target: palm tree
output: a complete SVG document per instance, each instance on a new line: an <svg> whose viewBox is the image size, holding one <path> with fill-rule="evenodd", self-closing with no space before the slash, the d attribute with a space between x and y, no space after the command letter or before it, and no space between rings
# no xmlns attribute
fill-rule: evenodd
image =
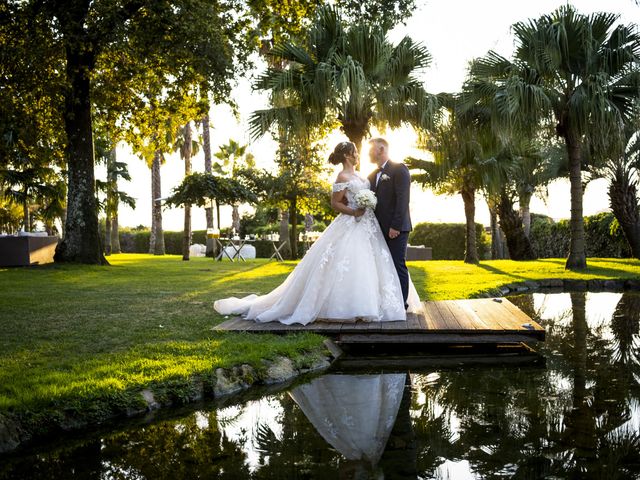
<svg viewBox="0 0 640 480"><path fill-rule="evenodd" d="M604 174L610 181L608 193L611 208L623 231L634 257L640 258L640 208L638 204L637 177L640 172L640 133L635 126L627 125L625 131L626 147L622 155L607 161Z"/></svg>
<svg viewBox="0 0 640 480"><path fill-rule="evenodd" d="M580 14L572 7L567 5L536 19L514 24L516 51L512 61L492 51L482 58L472 63L473 90L480 96L493 102L496 106L494 118L497 128L503 132L519 128L534 130L545 124L555 124L555 132L564 141L568 155L571 189L571 243L566 265L568 269L586 269L586 255L582 200L582 168L586 150L609 152L619 136L620 125L631 115L634 99L638 98L640 79L637 63L640 53L640 37L634 25L616 25L619 16L609 13Z"/></svg>
<svg viewBox="0 0 640 480"><path fill-rule="evenodd" d="M218 151L214 155L223 163L217 167L218 173L222 173L226 170L229 175L233 176L242 163L247 161L252 162L250 154L247 154L247 145L242 145L238 142L232 139L229 139L228 143L220 146ZM239 234L240 226L239 208L237 204L232 204L232 227L235 232Z"/></svg>
<svg viewBox="0 0 640 480"><path fill-rule="evenodd" d="M364 22L347 25L338 10L326 6L318 9L316 19L302 39L277 44L266 54L272 59L265 73L258 78L257 88L271 92L271 108L255 111L250 119L251 132L254 137L265 135L276 122L282 127L296 123L303 131L311 126L339 125L350 140L360 149L363 139L369 132L371 125L394 128L406 123L422 127L429 126L437 109L435 97L428 94L416 77L432 61L428 49L405 36L397 45L393 45L382 27Z"/></svg>
<svg viewBox="0 0 640 480"><path fill-rule="evenodd" d="M204 169L205 173L212 174L212 155L211 144L210 121L208 105L208 100L207 103L206 112L202 117L199 123L202 125L202 140L204 152ZM212 206L205 207L206 225L207 230L214 228L213 215L213 210ZM214 244L212 239L207 238L206 253L207 256L214 256ZM220 229L220 220L218 215L218 229Z"/></svg>
<svg viewBox="0 0 640 480"><path fill-rule="evenodd" d="M115 141L100 133L96 133L94 144L96 161L106 164L107 174L106 181L96 180L96 190L104 193L106 197L103 206L105 214L105 240L104 247L105 255L110 255L113 253L121 253L119 238L119 230L118 217L119 205L123 203L135 209L135 199L125 192L118 189L118 180L122 179L130 181L131 177L128 171L128 166L126 162L119 162L117 159L117 146Z"/></svg>
<svg viewBox="0 0 640 480"><path fill-rule="evenodd" d="M56 185L60 175L53 168L43 165L32 165L24 168L4 168L0 169L0 186L3 190L2 196L11 202L22 206L23 218L23 227L24 231L31 231L33 226L31 214L32 204L55 195L57 191Z"/></svg>
<svg viewBox="0 0 640 480"><path fill-rule="evenodd" d="M179 151L181 157L184 161L185 165L185 177L191 174L191 157L197 154L199 147L199 142L193 138L191 123L190 121L180 128L173 146L174 151ZM182 248L182 257L183 261L188 261L190 253L189 250L191 243L191 204L184 204L184 224Z"/></svg>
<svg viewBox="0 0 640 480"><path fill-rule="evenodd" d="M497 139L491 133L485 109L479 108L462 111L459 107L458 96L441 94L440 101L445 111L429 135L421 135L422 148L432 152L435 162L411 158L406 159L407 165L413 169L420 169L420 173L412 175L413 179L442 193L454 194L459 193L463 198L466 224L465 237L466 245L464 262L469 263L478 263L475 228L475 195L487 182L487 175L495 162L494 155L497 148Z"/></svg>

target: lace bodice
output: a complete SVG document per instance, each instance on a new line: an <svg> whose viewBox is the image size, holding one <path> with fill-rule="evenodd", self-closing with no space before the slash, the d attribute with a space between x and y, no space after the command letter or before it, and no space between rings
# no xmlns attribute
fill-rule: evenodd
<svg viewBox="0 0 640 480"><path fill-rule="evenodd" d="M347 182L337 182L333 184L332 192L337 192L347 189L346 193L347 205L351 208L357 208L355 201L355 194L361 190L370 188L369 180L356 175L352 179Z"/></svg>

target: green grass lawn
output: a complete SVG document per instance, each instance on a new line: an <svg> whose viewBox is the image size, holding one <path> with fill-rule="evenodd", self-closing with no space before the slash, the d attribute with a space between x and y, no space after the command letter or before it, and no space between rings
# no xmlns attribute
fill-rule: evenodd
<svg viewBox="0 0 640 480"><path fill-rule="evenodd" d="M321 347L322 338L308 333L285 337L261 335L217 333L211 329L224 319L213 311L213 300L223 297L267 292L280 283L295 266L294 262L275 263L257 260L244 263L214 262L210 259L196 258L184 263L178 256L155 257L147 255L124 254L110 256L111 267L56 265L30 268L0 269L0 411L33 414L64 410L87 413L99 418L107 403L125 408L140 400L134 393L146 387L179 389L193 376L208 377L218 368L247 363L259 368L263 359L285 354L301 364ZM475 266L458 261L410 262L410 271L420 294L425 299L439 299L472 297L506 283L545 278L640 278L640 262L636 260L590 259L588 272L579 274L564 272L564 259L546 259L532 262L488 261Z"/></svg>

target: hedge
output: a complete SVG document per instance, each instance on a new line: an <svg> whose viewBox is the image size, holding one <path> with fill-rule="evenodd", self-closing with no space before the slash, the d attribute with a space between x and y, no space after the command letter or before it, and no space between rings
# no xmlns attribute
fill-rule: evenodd
<svg viewBox="0 0 640 480"><path fill-rule="evenodd" d="M466 225L461 223L418 223L414 228L409 237L409 245L422 245L432 248L432 258L435 260L463 260L465 249L465 235ZM490 240L484 229L482 224L476 223L476 243L478 251L478 255L480 259L487 259L490 252Z"/></svg>
<svg viewBox="0 0 640 480"><path fill-rule="evenodd" d="M631 256L631 252L622 232L613 214L609 212L604 212L596 215L584 217L585 237L587 257L614 258L627 258ZM570 221L565 219L555 222L548 217L535 215L532 219L530 238L534 251L539 258L562 258L568 255L570 243Z"/></svg>
<svg viewBox="0 0 640 480"><path fill-rule="evenodd" d="M122 253L148 253L150 232L146 230L132 231L124 230L119 233L121 249ZM174 254L178 255L182 254L182 231L164 231L165 247L166 254ZM273 248L270 241L262 240L257 240L250 243L256 248L256 256L259 258L269 258L273 252ZM206 230L198 230L192 232L192 244L202 244L206 245Z"/></svg>

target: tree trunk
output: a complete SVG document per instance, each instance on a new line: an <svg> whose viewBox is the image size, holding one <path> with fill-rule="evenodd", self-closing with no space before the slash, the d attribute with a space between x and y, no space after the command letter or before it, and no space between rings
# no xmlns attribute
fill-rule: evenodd
<svg viewBox="0 0 640 480"><path fill-rule="evenodd" d="M530 205L532 194L527 192L528 193L522 193L519 195L520 211L524 232L527 238L531 237L530 236L531 218Z"/></svg>
<svg viewBox="0 0 640 480"><path fill-rule="evenodd" d="M98 216L95 189L93 136L92 127L90 89L90 76L95 63L94 53L85 29L90 2L84 1L64 6L63 33L66 56L66 80L68 86L65 91L65 105L63 116L66 139L67 181L67 211L64 237L57 247L54 258L56 262L73 262L89 264L108 264L102 251L98 222Z"/></svg>
<svg viewBox="0 0 640 480"><path fill-rule="evenodd" d="M192 236L191 223L191 205L187 204L184 207L184 223L182 247L182 260L187 262L190 258L190 248ZM185 172L185 177L191 174L192 139L191 122L188 122L185 128L184 140L185 144L184 154Z"/></svg>
<svg viewBox="0 0 640 480"><path fill-rule="evenodd" d="M504 248L502 241L502 237L497 218L497 202L493 199L487 199L487 202L490 214L490 219L491 239L492 243L491 248L491 258L494 259L504 259Z"/></svg>
<svg viewBox="0 0 640 480"><path fill-rule="evenodd" d="M210 136L210 129L209 114L208 112L202 117L203 135L204 163L204 169L206 173L212 173L212 168L211 143ZM214 226L213 219L213 209L212 205L205 208L206 222L206 228L211 230ZM214 239L210 238L207 238L206 243L206 256L211 258L214 254Z"/></svg>
<svg viewBox="0 0 640 480"><path fill-rule="evenodd" d="M118 214L117 209L112 219L111 238L111 254L117 254L121 253L121 248L119 238L119 225Z"/></svg>
<svg viewBox="0 0 640 480"><path fill-rule="evenodd" d="M359 153L361 153L363 137L365 137L368 127L370 116L365 119L351 119L347 120L341 119L342 123L342 129L350 141L354 143ZM360 164L356 169L360 170Z"/></svg>
<svg viewBox="0 0 640 480"><path fill-rule="evenodd" d="M221 223L220 206L219 202L216 201L216 208L217 226L218 230L221 230Z"/></svg>
<svg viewBox="0 0 640 480"><path fill-rule="evenodd" d="M165 248L162 224L162 215L161 194L161 179L160 172L162 153L156 150L152 164L152 228L150 238L150 253L156 255L165 255Z"/></svg>
<svg viewBox="0 0 640 480"><path fill-rule="evenodd" d="M26 191L24 195L25 195L23 203L23 227L25 232L27 232L31 231L30 224L30 219L29 208L27 195Z"/></svg>
<svg viewBox="0 0 640 480"><path fill-rule="evenodd" d="M583 210L583 192L581 174L581 167L582 153L580 140L569 130L565 137L568 152L571 190L571 211L570 228L571 232L570 245L570 251L565 266L566 269L575 270L582 270L587 268Z"/></svg>
<svg viewBox="0 0 640 480"><path fill-rule="evenodd" d="M637 185L623 168L617 168L609 186L609 192L610 205L613 213L620 225L631 250L632 254L635 258L640 258L640 215L637 197Z"/></svg>
<svg viewBox="0 0 640 480"><path fill-rule="evenodd" d="M500 225L505 234L507 241L507 247L509 251L509 255L512 260L534 260L536 257L528 237L525 234L521 219L517 211L514 210L512 201L506 193L502 193L500 199L498 206L498 211L500 219Z"/></svg>
<svg viewBox="0 0 640 480"><path fill-rule="evenodd" d="M104 252L106 256L110 256L112 252L111 241L112 236L111 233L111 229L112 225L111 223L111 219L108 214L105 219L105 227L104 248Z"/></svg>
<svg viewBox="0 0 640 480"><path fill-rule="evenodd" d="M596 423L593 405L591 404L592 394L587 375L589 364L587 339L589 331L589 327L586 318L586 292L581 292L570 293L572 312L572 325L571 366L573 373L573 382L572 403L565 420L566 427L563 436L563 440L574 453L577 468L591 462L595 461L597 440Z"/></svg>
<svg viewBox="0 0 640 480"><path fill-rule="evenodd" d="M293 200L290 206L289 213L290 225L291 223L290 234L291 258L294 259L298 259L298 232L297 225L298 221L297 208L297 201Z"/></svg>
<svg viewBox="0 0 640 480"><path fill-rule="evenodd" d="M476 244L475 225L475 189L474 189L465 185L460 192L462 196L464 204L466 224L465 237L465 253L464 262L475 264L479 263Z"/></svg>
<svg viewBox="0 0 640 480"><path fill-rule="evenodd" d="M233 205L232 208L232 228L235 234L240 234L240 218L239 209L238 205Z"/></svg>
<svg viewBox="0 0 640 480"><path fill-rule="evenodd" d="M282 255L286 258L291 258L291 243L289 237L289 212L286 210L279 210L280 223L279 236L279 243L286 241L287 243L281 250Z"/></svg>

